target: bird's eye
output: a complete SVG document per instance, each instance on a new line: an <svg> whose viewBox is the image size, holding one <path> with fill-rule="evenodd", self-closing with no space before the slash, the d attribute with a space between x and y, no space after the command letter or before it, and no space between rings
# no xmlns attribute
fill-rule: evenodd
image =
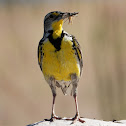
<svg viewBox="0 0 126 126"><path fill-rule="evenodd" d="M55 16L51 15L48 17L52 18Z"/></svg>

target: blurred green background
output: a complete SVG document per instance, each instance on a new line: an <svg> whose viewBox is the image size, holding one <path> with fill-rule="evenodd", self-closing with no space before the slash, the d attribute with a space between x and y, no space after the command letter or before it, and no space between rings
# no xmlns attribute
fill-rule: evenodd
<svg viewBox="0 0 126 126"><path fill-rule="evenodd" d="M68 25L68 22L64 23L64 28L67 32L76 36L82 48L84 65L83 73L79 83L79 92L78 94L79 108L81 116L88 118L93 118L107 120L117 119L116 120L126 119L126 1L122 0L76 0L36 0L0 0L0 126L21 126L39 121L51 117L52 93L47 83L46 83L38 65L37 54L37 48L39 40L43 37L43 21L44 17L48 12L58 10L65 12L79 12L79 15L74 20L73 25ZM75 113L75 107L73 98L70 96L63 96L63 95L58 88L58 94L56 101L56 114L63 117L72 117Z"/></svg>

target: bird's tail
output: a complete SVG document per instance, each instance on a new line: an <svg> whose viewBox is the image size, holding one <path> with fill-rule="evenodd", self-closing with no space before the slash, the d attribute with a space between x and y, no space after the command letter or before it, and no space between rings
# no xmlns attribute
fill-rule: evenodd
<svg viewBox="0 0 126 126"><path fill-rule="evenodd" d="M61 87L62 91L64 95L72 95L72 84L66 85L67 84L63 84Z"/></svg>

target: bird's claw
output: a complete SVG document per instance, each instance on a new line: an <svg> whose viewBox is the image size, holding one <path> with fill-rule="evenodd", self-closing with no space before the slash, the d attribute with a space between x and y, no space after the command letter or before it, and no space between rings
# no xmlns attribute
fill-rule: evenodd
<svg viewBox="0 0 126 126"><path fill-rule="evenodd" d="M74 118L76 117L72 118L72 123L70 124L74 124L77 120L78 121L82 123L86 122L79 117Z"/></svg>
<svg viewBox="0 0 126 126"><path fill-rule="evenodd" d="M82 123L86 122L80 118L82 117L77 116L79 115L77 114L76 113L75 117L71 118L64 118L66 119L56 116L57 115L53 115L50 119L45 119L43 120L52 122L55 120L68 120L73 122L70 124L74 124L77 120L78 121Z"/></svg>
<svg viewBox="0 0 126 126"><path fill-rule="evenodd" d="M69 120L73 122L70 124L74 124L77 120L78 121L82 123L86 122L83 120L76 114L75 117L67 119L64 120Z"/></svg>
<svg viewBox="0 0 126 126"><path fill-rule="evenodd" d="M53 116L49 119L45 119L43 120L52 122L55 120L61 120L62 118L55 115L56 116Z"/></svg>

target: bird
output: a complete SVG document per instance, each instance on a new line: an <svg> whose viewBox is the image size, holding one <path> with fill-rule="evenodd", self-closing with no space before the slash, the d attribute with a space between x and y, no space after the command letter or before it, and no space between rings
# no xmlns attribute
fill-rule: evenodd
<svg viewBox="0 0 126 126"><path fill-rule="evenodd" d="M67 120L72 120L72 123L79 121L82 123L86 122L80 118L78 106L77 95L78 83L81 76L82 72L83 65L82 52L80 48L80 45L75 37L75 36L69 34L65 31L63 29L63 24L65 20L65 19L69 19L70 23L72 18L73 17L78 14L78 12L70 13L71 12L52 11L47 14L44 19L44 31L43 38L39 41L38 48L38 63L46 81L49 85L51 89L53 97L52 108L51 119L45 119L49 121L53 121L56 119L64 119L55 115L55 101L57 94L56 89L60 87L64 95L72 95L75 101L76 111L75 117L66 119Z"/></svg>

